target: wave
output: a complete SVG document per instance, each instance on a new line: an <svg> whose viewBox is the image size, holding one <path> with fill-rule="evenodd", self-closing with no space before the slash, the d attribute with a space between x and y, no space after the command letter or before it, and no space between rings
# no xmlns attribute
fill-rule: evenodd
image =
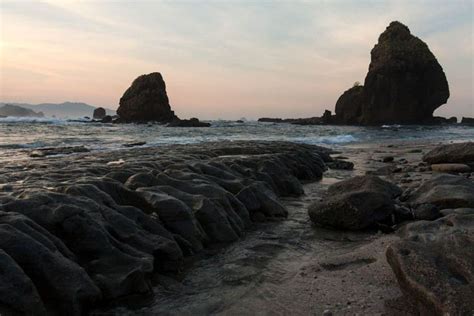
<svg viewBox="0 0 474 316"><path fill-rule="evenodd" d="M397 129L401 127L402 127L402 126L398 124L393 124L395 125L382 125L381 128L384 128L393 129L393 128Z"/></svg>
<svg viewBox="0 0 474 316"><path fill-rule="evenodd" d="M25 149L38 148L45 147L47 144L43 142L39 141L35 142L27 143L18 143L4 144L0 144L0 150L3 149Z"/></svg>
<svg viewBox="0 0 474 316"><path fill-rule="evenodd" d="M294 141L304 143L312 144L327 145L331 145L344 144L358 141L358 139L352 135L350 134L340 134L342 135L329 136L309 137L305 137L301 138L301 137L293 139L287 139L290 141Z"/></svg>
<svg viewBox="0 0 474 316"><path fill-rule="evenodd" d="M67 122L64 120L56 118L44 117L19 117L9 116L7 117L1 117L0 119L0 123L41 123L46 124L44 123L55 124L61 124Z"/></svg>

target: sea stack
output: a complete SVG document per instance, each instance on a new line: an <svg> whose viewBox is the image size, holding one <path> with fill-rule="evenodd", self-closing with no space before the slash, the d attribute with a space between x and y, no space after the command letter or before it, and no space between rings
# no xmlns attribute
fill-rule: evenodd
<svg viewBox="0 0 474 316"><path fill-rule="evenodd" d="M102 119L107 115L105 109L101 107L97 107L99 108L94 109L93 114L93 119L101 120Z"/></svg>
<svg viewBox="0 0 474 316"><path fill-rule="evenodd" d="M177 119L170 106L166 90L166 86L162 76L158 71L153 73L142 75L135 79L132 84L125 92L121 98L119 103L120 105L117 112L123 122L144 122L153 121L165 123L171 122Z"/></svg>
<svg viewBox="0 0 474 316"><path fill-rule="evenodd" d="M415 124L430 123L433 117L434 110L447 102L450 94L447 80L444 71L433 54L422 40L412 35L408 27L397 21L391 23L379 37L378 42L371 52L371 60L365 80L364 86L356 85L347 91L338 99L335 110L338 123L345 124L369 125L392 124Z"/></svg>

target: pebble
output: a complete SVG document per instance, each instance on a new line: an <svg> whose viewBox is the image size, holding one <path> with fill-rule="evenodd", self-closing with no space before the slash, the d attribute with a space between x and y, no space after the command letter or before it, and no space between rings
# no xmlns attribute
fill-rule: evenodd
<svg viewBox="0 0 474 316"><path fill-rule="evenodd" d="M331 311L327 309L328 310L323 310L325 311L321 314L324 316L332 316L333 315L332 311Z"/></svg>

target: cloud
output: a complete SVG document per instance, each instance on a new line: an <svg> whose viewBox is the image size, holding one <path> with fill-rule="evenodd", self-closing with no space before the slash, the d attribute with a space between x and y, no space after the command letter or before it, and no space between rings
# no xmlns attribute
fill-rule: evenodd
<svg viewBox="0 0 474 316"><path fill-rule="evenodd" d="M2 73L13 79L1 84L1 99L11 101L59 101L74 99L115 108L122 93L137 75L159 70L165 77L171 101L179 116L198 116L207 118L226 117L230 118L266 116L282 116L287 117L320 115L325 108L332 109L339 95L356 81L363 81L370 59L370 50L376 42L378 36L392 20L399 20L409 26L413 33L428 43L446 71L452 92L450 103L439 111L445 115L472 114L472 1L258 1L134 1L132 6L129 1L49 1L45 2L5 1L1 2L2 34ZM28 71L43 76L41 80L28 78ZM30 85L33 79L41 88ZM23 86L20 94L17 86Z"/></svg>

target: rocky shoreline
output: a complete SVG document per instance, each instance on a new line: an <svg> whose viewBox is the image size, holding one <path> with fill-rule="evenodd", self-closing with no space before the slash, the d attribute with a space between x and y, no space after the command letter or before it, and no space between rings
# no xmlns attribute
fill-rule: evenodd
<svg viewBox="0 0 474 316"><path fill-rule="evenodd" d="M465 254L473 247L474 186L472 170L458 169L460 164L472 168L474 156L472 143L437 147L433 144L389 144L378 148L347 147L342 154L322 147L284 142L252 142L240 141L130 149L104 153L80 153L59 157L51 156L6 163L0 177L0 264L4 272L0 273L0 311L6 314L70 314L77 315L114 310L112 306L130 297L149 297L154 294L156 303L148 304L143 313L210 312L206 297L212 293L223 297L218 309L222 312L248 313L265 303L265 310L273 310L271 302L286 300L295 314L322 313L326 309L337 314L388 312L394 315L461 313L472 311L474 260ZM186 267L187 260L214 251L213 255L193 268ZM272 289L272 296L260 298L253 295L255 288ZM247 307L233 304L237 292L242 292L240 299L248 303ZM181 307L184 295L198 296ZM256 279L248 285L249 268ZM223 277L212 282L214 272ZM191 284L201 284L199 289L193 291ZM367 294L361 286L370 287L369 293L379 294ZM194 294L186 294L186 284ZM310 223L310 218L317 224L313 228ZM258 259L265 257L264 266ZM246 244L252 252L245 251ZM208 285L217 282L214 288Z"/></svg>
<svg viewBox="0 0 474 316"><path fill-rule="evenodd" d="M97 154L93 156L83 155L32 160L22 163L10 162L4 168L1 176L0 213L0 235L1 263L4 273L0 274L0 305L4 313L45 314L64 314L81 315L98 303L134 295L151 293L151 280L155 274L177 274L181 271L184 257L198 253L209 245L236 241L252 223L287 217L287 211L278 200L278 196L303 195L302 182L320 179L325 168L324 160L330 161L329 151L320 147L276 142L224 142L190 146L171 146Z"/></svg>

